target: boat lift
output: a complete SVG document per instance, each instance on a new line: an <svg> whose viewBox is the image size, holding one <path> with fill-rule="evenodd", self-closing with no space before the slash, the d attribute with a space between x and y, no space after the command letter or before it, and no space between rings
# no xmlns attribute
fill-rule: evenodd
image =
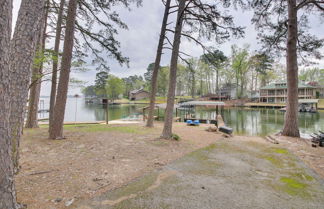
<svg viewBox="0 0 324 209"><path fill-rule="evenodd" d="M186 122L187 120L196 121L194 120L199 120L200 123L213 124L214 124L218 127L220 118L217 116L221 115L223 119L223 112L225 104L224 102L212 101L190 101L188 102L184 102L179 105L180 106L176 108L176 117L178 117L179 110L184 110L184 115L183 122ZM195 117L193 109L197 106L210 107L214 107L216 112L216 116L215 119L197 118Z"/></svg>

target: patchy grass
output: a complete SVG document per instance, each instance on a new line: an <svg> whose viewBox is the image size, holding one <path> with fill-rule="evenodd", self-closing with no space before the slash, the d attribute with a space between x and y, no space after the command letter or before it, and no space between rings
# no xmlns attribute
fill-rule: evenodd
<svg viewBox="0 0 324 209"><path fill-rule="evenodd" d="M280 186L280 187L282 190L290 195L296 196L297 195L305 198L310 197L310 195L307 190L308 184L302 182L292 178L288 177L281 177L280 180L284 185Z"/></svg>
<svg viewBox="0 0 324 209"><path fill-rule="evenodd" d="M292 176L294 177L302 180L313 181L314 179L313 177L305 173L305 171L301 171L297 172L291 173L291 177Z"/></svg>
<svg viewBox="0 0 324 209"><path fill-rule="evenodd" d="M64 125L64 130L69 131L76 132L91 132L89 133L96 132L118 132L123 133L138 134L142 134L151 133L153 129L150 129L143 127L132 125L116 125L96 124L73 124L71 125ZM41 125L39 129L24 129L24 132L31 135L38 134L46 129L48 129L48 125Z"/></svg>
<svg viewBox="0 0 324 209"><path fill-rule="evenodd" d="M274 148L270 149L270 151L280 154L289 154L288 150L287 149L279 148Z"/></svg>
<svg viewBox="0 0 324 209"><path fill-rule="evenodd" d="M102 124L85 125L81 124L79 125L65 125L64 128L66 130L73 131L92 132L117 132L135 134L144 134L150 132L150 129L143 127L128 125L130 126L114 126Z"/></svg>
<svg viewBox="0 0 324 209"><path fill-rule="evenodd" d="M282 160L274 156L267 156L263 158L267 160L276 167L282 168L283 166L284 168L284 164Z"/></svg>
<svg viewBox="0 0 324 209"><path fill-rule="evenodd" d="M175 134L172 134L171 138L174 140L179 141L181 139L179 135Z"/></svg>
<svg viewBox="0 0 324 209"><path fill-rule="evenodd" d="M210 145L205 148L204 149L204 150L209 151L211 151L217 148L216 144L212 144Z"/></svg>
<svg viewBox="0 0 324 209"><path fill-rule="evenodd" d="M148 188L156 181L158 174L159 173L152 173L147 175L146 175L142 178L136 180L130 183L126 186L122 187L111 192L107 198L108 198L111 200L115 200L119 198L127 196L138 193L139 192L144 191Z"/></svg>
<svg viewBox="0 0 324 209"><path fill-rule="evenodd" d="M215 149L216 149L216 146L217 145L213 144L209 146L190 153L184 158L181 160L186 160L189 158L192 165L185 168L186 171L192 174L199 175L205 175L209 176L215 175L216 169L216 168L220 166L220 163L217 162L209 157L210 152Z"/></svg>

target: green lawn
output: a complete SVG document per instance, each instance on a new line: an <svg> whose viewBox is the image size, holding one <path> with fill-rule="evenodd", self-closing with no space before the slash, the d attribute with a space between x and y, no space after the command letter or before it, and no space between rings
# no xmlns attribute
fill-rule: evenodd
<svg viewBox="0 0 324 209"><path fill-rule="evenodd" d="M145 127L141 127L137 125L116 125L96 124L73 124L69 125L64 125L64 130L72 131L85 132L119 132L124 133L139 134L143 134L148 133L152 130ZM39 129L25 129L23 130L27 133L37 133ZM40 129L48 129L48 125L40 125Z"/></svg>

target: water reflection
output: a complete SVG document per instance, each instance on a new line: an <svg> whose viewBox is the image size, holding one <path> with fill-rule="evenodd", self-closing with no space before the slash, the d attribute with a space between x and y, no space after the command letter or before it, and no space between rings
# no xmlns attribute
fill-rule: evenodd
<svg viewBox="0 0 324 209"><path fill-rule="evenodd" d="M233 128L237 134L254 135L266 135L270 133L275 133L282 129L284 121L284 112L279 111L278 109L265 109L231 108L226 108L223 112L224 119L227 125ZM317 113L299 113L299 125L301 133L311 133L320 130L324 130L324 111L320 111ZM214 119L216 114L215 109L213 108L204 108L198 107L195 109L196 113L196 117L199 118Z"/></svg>
<svg viewBox="0 0 324 209"><path fill-rule="evenodd" d="M276 109L267 109L259 108L261 109L239 108L225 108L222 114L226 124L234 129L235 133L247 135L266 135L270 133L274 133L279 131L282 129L284 121L284 113ZM104 121L106 116L106 106L95 104L86 104L83 98L75 99L77 98L68 98L66 108L65 117L65 121L74 122L76 117L76 121L85 122ZM311 133L320 130L324 131L324 111L319 111L319 113L299 113L299 126L302 133ZM140 114L142 113L142 108L147 105L109 105L109 120L114 120L128 117L129 115ZM208 108L198 107L192 111L191 114L195 114L196 118L209 119L215 119L216 113L215 108ZM42 98L44 101L44 109L48 109L49 99L47 98ZM180 111L179 109L178 116L184 117L185 111ZM160 108L160 117L163 118L164 110ZM40 115L41 118L48 117L48 113ZM157 115L157 109L155 114Z"/></svg>
<svg viewBox="0 0 324 209"><path fill-rule="evenodd" d="M104 121L106 116L106 106L97 104L86 104L83 98L68 98L67 101L65 114L64 121L69 122L75 122L73 121L83 122ZM143 105L130 105L127 104L123 105L109 105L108 111L109 120L114 120L128 117L129 115L141 113ZM49 98L41 98L44 102L44 109L49 109ZM48 118L48 113L40 113L38 118Z"/></svg>

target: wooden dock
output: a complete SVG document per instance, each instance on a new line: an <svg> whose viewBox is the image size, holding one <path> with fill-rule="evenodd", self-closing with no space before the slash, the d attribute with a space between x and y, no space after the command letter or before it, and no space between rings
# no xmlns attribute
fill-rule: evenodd
<svg viewBox="0 0 324 209"><path fill-rule="evenodd" d="M245 103L244 106L247 107L265 107L270 108L268 107L273 108L282 108L286 106L286 104L284 103Z"/></svg>

